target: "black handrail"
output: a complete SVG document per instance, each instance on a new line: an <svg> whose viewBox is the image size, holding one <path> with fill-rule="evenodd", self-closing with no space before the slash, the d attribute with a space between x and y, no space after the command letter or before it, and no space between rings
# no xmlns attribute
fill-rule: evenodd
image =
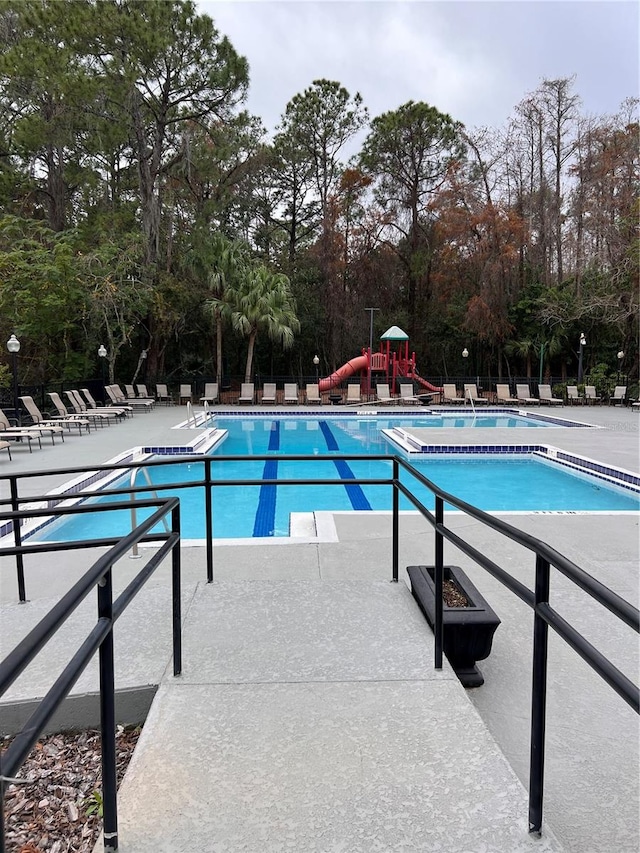
<svg viewBox="0 0 640 853"><path fill-rule="evenodd" d="M640 633L640 613L636 608L546 543L442 490L402 457L387 454L363 455L331 453L331 459L350 461L365 459L369 461L383 460L391 464L391 477L363 477L348 480L352 485L389 485L392 489L392 580L398 582L399 526L399 494L403 494L433 527L435 532L435 573L436 599L434 664L437 670L442 668L443 644L443 622L442 591L445 538L510 590L534 611L530 774L529 783L529 826L531 832L539 833L542 825L547 669L547 630L549 626L583 658L636 712L640 714L640 690L631 681L549 605L551 566L635 631ZM205 489L207 582L213 582L213 489L218 487L276 485L286 486L329 485L344 486L344 479L238 479L212 480L212 465L228 461L243 462L273 459L273 454L259 454L250 457L237 455L204 457L196 455L145 461L145 468L197 462L203 465L204 473L202 479L163 485L153 484L156 491L196 488ZM527 549L535 555L536 566L535 589L531 590L445 525L444 503L455 508ZM69 499L69 495L54 495L18 497L17 480L43 476L41 472L11 475L11 501L0 501L0 505L10 502L14 510L23 502L55 502ZM435 496L435 513L427 508L400 477L400 468ZM19 531L15 548L0 549L0 553L21 555L31 551L54 550L52 544L32 546L19 543ZM111 495L128 495L148 491L148 486L109 489ZM304 454L279 455L278 460L318 462L318 457ZM91 471L130 470L131 463L91 466ZM83 473L83 468L67 468L47 472L45 476ZM37 511L43 516L68 511L61 507ZM100 495L105 492L82 492L85 497ZM0 512L0 521L15 514ZM36 514L25 510L22 515Z"/></svg>
<svg viewBox="0 0 640 853"><path fill-rule="evenodd" d="M103 804L103 837L106 851L115 851L118 846L117 811L117 779L113 630L115 622L168 554L172 555L172 605L173 669L175 677L182 672L181 615L180 513L179 499L174 497L140 503L157 509L126 536L116 539L95 539L83 541L82 548L112 543L110 550L99 558L0 664L0 697L4 694L92 590L97 587L98 618L94 626L11 744L0 756L0 853L5 853L4 787L11 783L44 729L98 650L99 657L102 786ZM137 543L159 540L164 542L118 597L113 601L112 584L112 570L117 561ZM172 522L171 531L160 535L149 535L150 530L170 513ZM77 507L59 508L61 514L94 512L95 507ZM8 549L20 557L26 549L22 545L22 552L15 548ZM72 550L78 543L67 543L66 550ZM113 507L128 507L123 501ZM31 515L33 511L27 510L23 515ZM11 513L16 519L20 513Z"/></svg>

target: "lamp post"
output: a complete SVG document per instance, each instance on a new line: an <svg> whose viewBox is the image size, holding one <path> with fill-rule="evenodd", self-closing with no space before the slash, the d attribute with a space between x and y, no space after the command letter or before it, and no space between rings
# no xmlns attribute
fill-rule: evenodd
<svg viewBox="0 0 640 853"><path fill-rule="evenodd" d="M106 394L105 390L106 384L106 363L107 351L104 345L100 345L98 349L98 355L100 359L101 367L101 373L103 389L102 399L104 403Z"/></svg>
<svg viewBox="0 0 640 853"><path fill-rule="evenodd" d="M467 360L469 356L469 352L467 348L465 347L462 352L462 356L464 360L464 376L466 380L467 374Z"/></svg>
<svg viewBox="0 0 640 853"><path fill-rule="evenodd" d="M581 332L579 342L579 350L578 373L577 381L579 385L583 378L583 349L587 342L584 332Z"/></svg>
<svg viewBox="0 0 640 853"><path fill-rule="evenodd" d="M20 349L20 341L17 339L15 334L12 334L10 338L7 342L7 349L11 355L12 359L13 387L13 399L15 416L20 426L21 423L21 416L18 399L18 384L17 361L17 355Z"/></svg>
<svg viewBox="0 0 640 853"><path fill-rule="evenodd" d="M623 350L620 350L617 354L618 366L617 375L617 379L616 384L619 385L620 379L620 375L622 363L625 355Z"/></svg>
<svg viewBox="0 0 640 853"><path fill-rule="evenodd" d="M313 356L313 363L315 367L316 379L316 383L319 383L319 366L320 360L317 354Z"/></svg>
<svg viewBox="0 0 640 853"><path fill-rule="evenodd" d="M369 400L371 396L371 361L372 355L373 333L373 320L374 312L381 310L378 308L370 307L363 310L370 312L370 331L369 340L368 363L367 393L367 399Z"/></svg>

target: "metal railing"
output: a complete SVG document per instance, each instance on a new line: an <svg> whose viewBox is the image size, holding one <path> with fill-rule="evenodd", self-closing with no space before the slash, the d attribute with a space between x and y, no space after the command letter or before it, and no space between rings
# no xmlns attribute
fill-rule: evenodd
<svg viewBox="0 0 640 853"><path fill-rule="evenodd" d="M173 670L175 677L182 671L181 613L180 517L179 499L175 498L140 501L141 505L157 509L123 538L99 538L63 545L65 550L110 545L110 550L103 554L9 654L0 664L0 698L4 694L91 592L97 590L98 619L23 727L0 757L0 853L5 853L4 792L6 785L26 781L15 777L45 728L97 651L98 655L100 711L103 830L105 851L115 851L118 846L116 731L113 629L116 621L167 555L172 555L172 604ZM114 601L112 572L115 564L136 544L142 542L163 542L140 571ZM94 505L58 508L57 514L95 513L102 510ZM171 530L164 535L150 533L153 527L169 514L172 520ZM43 552L60 550L58 543L39 546ZM29 515L51 515L50 509L28 510ZM22 513L10 512L2 515L17 521ZM125 501L111 506L122 508L130 506Z"/></svg>
<svg viewBox="0 0 640 853"><path fill-rule="evenodd" d="M539 833L542 825L543 801L548 633L549 626L617 693L639 714L640 710L640 691L635 684L550 605L551 570L552 566L577 587L636 632L640 632L640 615L638 610L546 543L444 491L414 468L408 461L396 455L380 454L368 456L349 454L331 454L331 460L387 461L391 469L388 477L361 477L348 480L349 485L389 486L392 490L392 533L391 558L392 580L397 583L399 572L399 523L400 495L404 496L435 530L435 641L434 666L442 669L443 651L443 620L442 591L444 568L444 540L449 542L491 575L534 611L532 681L531 736L529 776L529 828L532 833ZM208 583L214 580L213 492L217 487L278 486L345 486L345 479L294 479L212 479L212 466L227 462L249 462L273 460L273 453L252 456L183 456L176 459L152 460L144 464L146 468L189 463L192 470L197 463L203 467L202 478L154 486L159 491L200 488L204 490L206 571ZM444 523L445 503L531 552L535 560L535 587L531 590ZM0 549L0 554L15 554L20 596L25 594L23 556L42 547L22 544L17 527L14 548ZM10 503L15 514L26 501L51 500L51 496L20 498L18 481L44 475L30 473L9 475L11 499L0 504ZM318 457L310 455L279 455L278 461L318 462ZM435 498L433 512L416 493L417 483ZM110 489L110 494L129 495L146 491L145 487ZM92 466L92 471L128 470L130 465ZM58 474L79 474L83 469L69 468L46 472L47 476ZM0 512L0 521L8 515ZM99 494L93 490L87 496Z"/></svg>

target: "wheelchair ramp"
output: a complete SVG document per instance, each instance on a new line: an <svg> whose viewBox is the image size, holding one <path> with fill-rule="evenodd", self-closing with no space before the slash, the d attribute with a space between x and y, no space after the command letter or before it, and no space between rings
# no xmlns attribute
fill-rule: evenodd
<svg viewBox="0 0 640 853"><path fill-rule="evenodd" d="M550 833L537 841L527 833L527 796L446 662L441 673L433 669L433 636L405 585L385 582L286 582L219 583L199 586L185 619L183 643L185 667L180 679L165 674L119 794L119 836L121 853L178 853L196 851L223 853L330 853L374 853L378 851L492 851L545 853L562 849Z"/></svg>

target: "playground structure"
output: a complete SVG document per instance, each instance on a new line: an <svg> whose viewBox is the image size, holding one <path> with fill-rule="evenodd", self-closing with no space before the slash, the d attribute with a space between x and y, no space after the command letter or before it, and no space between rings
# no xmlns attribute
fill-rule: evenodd
<svg viewBox="0 0 640 853"><path fill-rule="evenodd" d="M409 353L409 336L395 325L382 334L379 352L373 352L371 348L363 348L361 355L351 359L327 377L319 380L319 392L330 391L352 376L360 374L361 392L370 396L372 392L372 376L375 374L377 380L384 380L392 389L396 389L398 380L404 378L412 380L425 389L425 396L441 393L442 388L435 386L417 374L415 352ZM392 350L392 344L397 344L396 350Z"/></svg>

